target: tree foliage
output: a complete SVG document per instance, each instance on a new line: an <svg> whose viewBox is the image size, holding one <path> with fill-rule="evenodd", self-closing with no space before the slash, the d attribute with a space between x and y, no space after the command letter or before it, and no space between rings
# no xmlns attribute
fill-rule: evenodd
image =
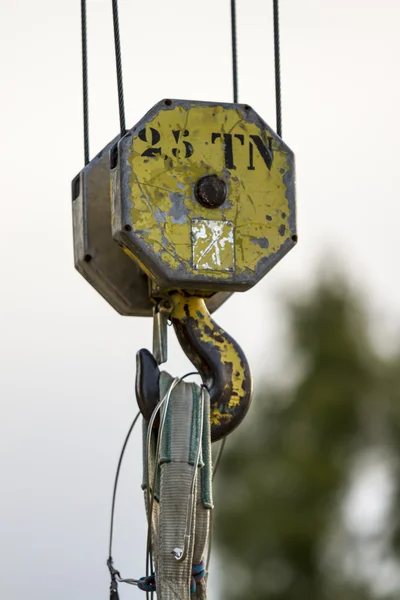
<svg viewBox="0 0 400 600"><path fill-rule="evenodd" d="M337 600L374 600L400 597L399 559L400 543L400 479L399 475L400 437L400 357L381 357L370 340L361 302L338 280L325 280L306 298L286 303L286 317L290 324L290 349L287 369L288 377L275 387L268 381L258 382L252 409L247 421L228 441L216 482L216 537L222 565L223 597L230 600ZM293 365L298 374L294 382L290 375Z"/></svg>

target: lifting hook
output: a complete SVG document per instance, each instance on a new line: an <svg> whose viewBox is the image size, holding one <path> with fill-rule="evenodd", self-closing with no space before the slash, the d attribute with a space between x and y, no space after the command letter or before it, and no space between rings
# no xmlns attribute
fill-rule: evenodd
<svg viewBox="0 0 400 600"><path fill-rule="evenodd" d="M208 311L203 298L185 295L175 292L169 296L172 306L170 319L182 348L200 374L203 382L210 394L210 407L211 437L213 442L222 439L237 427L245 417L251 401L252 391L252 378L248 362L241 348L231 336L215 323ZM152 354L146 349L142 349L137 354L136 394L139 407L145 419L149 420L159 400L159 388L158 383L160 372L157 362Z"/></svg>

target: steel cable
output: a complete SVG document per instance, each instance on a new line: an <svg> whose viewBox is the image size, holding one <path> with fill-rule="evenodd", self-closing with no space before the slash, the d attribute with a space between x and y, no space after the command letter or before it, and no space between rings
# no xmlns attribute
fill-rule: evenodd
<svg viewBox="0 0 400 600"><path fill-rule="evenodd" d="M236 103L238 102L238 75L237 52L237 42L236 19L236 0L231 0L231 24L232 46L232 60L233 82L233 102Z"/></svg>
<svg viewBox="0 0 400 600"><path fill-rule="evenodd" d="M111 515L110 525L109 548L109 558L113 557L112 556L113 533L114 529L115 504L119 478L122 463L126 448L132 432L141 414L140 410L135 417L130 427L125 439L120 455L116 472L114 483L112 502Z"/></svg>
<svg viewBox="0 0 400 600"><path fill-rule="evenodd" d="M89 120L88 97L88 75L87 52L87 21L86 0L81 0L81 33L82 55L82 76L83 98L83 117L84 139L84 157L85 167L89 162Z"/></svg>
<svg viewBox="0 0 400 600"><path fill-rule="evenodd" d="M213 509L210 512L210 517L209 538L207 551L206 570L208 573L212 550L213 540L213 525L214 521L213 514ZM227 437L224 437L219 447L214 464L213 469L212 482L214 482L219 465L226 445Z"/></svg>
<svg viewBox="0 0 400 600"><path fill-rule="evenodd" d="M279 20L279 0L273 0L273 13L274 35L274 46L275 68L275 84L276 106L276 122L277 134L282 138L282 115L281 92L281 80L280 57L280 43Z"/></svg>
<svg viewBox="0 0 400 600"><path fill-rule="evenodd" d="M123 84L122 61L121 52L118 7L118 0L112 0L113 23L114 31L114 44L116 64L117 85L118 91L118 97L119 113L121 137L125 134L126 130L125 116Z"/></svg>

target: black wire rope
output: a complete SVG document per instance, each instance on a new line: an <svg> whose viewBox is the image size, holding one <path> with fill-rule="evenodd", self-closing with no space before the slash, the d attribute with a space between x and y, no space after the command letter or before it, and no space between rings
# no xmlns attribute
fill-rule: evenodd
<svg viewBox="0 0 400 600"><path fill-rule="evenodd" d="M89 121L88 98L88 75L87 52L87 21L86 0L81 0L81 33L82 55L82 76L83 98L83 117L84 139L84 157L85 167L89 162Z"/></svg>
<svg viewBox="0 0 400 600"><path fill-rule="evenodd" d="M236 0L231 0L231 24L232 46L232 60L233 82L233 102L236 103L238 102L238 75L237 52L237 42L236 19Z"/></svg>
<svg viewBox="0 0 400 600"><path fill-rule="evenodd" d="M274 35L274 46L275 68L275 84L276 106L276 122L277 134L282 138L282 113L281 90L281 80L280 57L280 44L279 21L279 0L273 0L273 13Z"/></svg>
<svg viewBox="0 0 400 600"><path fill-rule="evenodd" d="M227 437L224 437L219 447L215 462L214 461L212 480L214 480L225 448Z"/></svg>
<svg viewBox="0 0 400 600"><path fill-rule="evenodd" d="M114 33L114 44L116 64L117 83L118 91L118 97L119 113L121 137L125 134L126 130L125 116L124 101L123 80L122 65L119 24L118 7L118 0L112 0L113 21Z"/></svg>
<svg viewBox="0 0 400 600"><path fill-rule="evenodd" d="M126 448L132 432L141 414L139 411L133 421L126 436L120 455L116 472L114 484L112 503L111 514L110 528L109 547L109 560L112 559L112 546L113 542L114 522L115 508L116 496L118 485L120 471L122 463Z"/></svg>

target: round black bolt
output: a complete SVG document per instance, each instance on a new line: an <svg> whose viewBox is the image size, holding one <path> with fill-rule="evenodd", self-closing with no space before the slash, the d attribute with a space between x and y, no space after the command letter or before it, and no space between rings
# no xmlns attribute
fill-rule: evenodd
<svg viewBox="0 0 400 600"><path fill-rule="evenodd" d="M216 208L222 205L226 199L226 184L222 179L215 175L207 175L198 180L195 187L195 196L199 203L208 208Z"/></svg>

